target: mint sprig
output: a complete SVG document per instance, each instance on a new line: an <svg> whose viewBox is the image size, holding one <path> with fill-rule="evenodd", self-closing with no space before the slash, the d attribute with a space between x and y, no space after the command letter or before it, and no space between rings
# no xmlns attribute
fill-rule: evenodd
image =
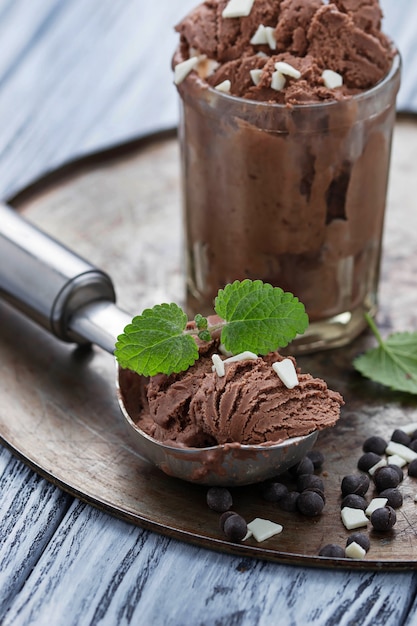
<svg viewBox="0 0 417 626"><path fill-rule="evenodd" d="M383 339L374 321L370 316L366 315L367 321L378 342L378 346L355 358L353 362L354 367L364 376L374 381L384 385L394 390L417 394L417 333L403 332L397 332L390 335L387 339Z"/></svg>
<svg viewBox="0 0 417 626"><path fill-rule="evenodd" d="M221 330L220 340L228 351L235 354L248 350L260 355L285 347L294 338L305 331L308 325L308 318L303 304L293 295L260 280L252 281L248 279L241 282L237 281L220 290L215 300L214 310L221 319L215 326L209 326L201 315L196 315L196 329L187 329L187 316L179 306L173 303L158 305L133 318L132 323L127 326L117 340L115 354L120 366L146 376L152 376L158 373L169 374L186 370L198 359L199 353L195 337L199 336L200 340L209 341L215 331Z"/></svg>

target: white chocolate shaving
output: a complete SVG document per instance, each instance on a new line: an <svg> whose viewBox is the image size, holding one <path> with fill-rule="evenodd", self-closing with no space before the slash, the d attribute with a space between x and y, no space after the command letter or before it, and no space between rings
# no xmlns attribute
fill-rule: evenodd
<svg viewBox="0 0 417 626"><path fill-rule="evenodd" d="M294 364L292 360L287 358L281 361L276 362L271 365L273 369L280 379L288 389L292 389L297 386L299 382L296 370Z"/></svg>
<svg viewBox="0 0 417 626"><path fill-rule="evenodd" d="M222 18L229 18L244 17L249 16L253 6L255 0L229 0L228 4L227 4L222 13Z"/></svg>
<svg viewBox="0 0 417 626"><path fill-rule="evenodd" d="M285 62L280 61L275 64L275 69L282 73L284 75L286 75L295 79L299 79L301 76L301 72L289 64Z"/></svg>
<svg viewBox="0 0 417 626"><path fill-rule="evenodd" d="M368 473L372 476L373 476L377 469L378 469L387 465L387 462L385 458L382 458L382 459L370 468L369 467Z"/></svg>
<svg viewBox="0 0 417 626"><path fill-rule="evenodd" d="M261 542L272 537L273 536L282 532L283 526L268 520L260 518L256 518L247 525L248 529L253 535L253 536L257 542Z"/></svg>
<svg viewBox="0 0 417 626"><path fill-rule="evenodd" d="M267 42L271 50L275 50L276 48L276 42L274 28L272 27L265 27L266 35Z"/></svg>
<svg viewBox="0 0 417 626"><path fill-rule="evenodd" d="M238 354L230 357L224 360L223 363L227 364L235 362L237 362L245 360L254 360L258 358L258 356L254 353L250 351L245 351L243 352Z"/></svg>
<svg viewBox="0 0 417 626"><path fill-rule="evenodd" d="M212 370L216 372L219 377L221 377L225 376L225 368L224 363L218 354L214 354L212 355L212 359L213 365Z"/></svg>
<svg viewBox="0 0 417 626"><path fill-rule="evenodd" d="M251 71L250 69L250 74L252 81L256 87L257 84L258 85L261 79L262 73L262 69L252 69Z"/></svg>
<svg viewBox="0 0 417 626"><path fill-rule="evenodd" d="M199 56L199 62L196 69L200 77L204 79L212 75L216 70L219 67L220 63L213 59L210 59L205 56Z"/></svg>
<svg viewBox="0 0 417 626"><path fill-rule="evenodd" d="M365 549L356 542L353 541L346 547L345 552L346 556L350 558L358 559L362 559L365 557L366 553Z"/></svg>
<svg viewBox="0 0 417 626"><path fill-rule="evenodd" d="M197 67L199 61L199 57L195 56L179 63L175 66L174 73L174 84L178 85L187 77L189 73Z"/></svg>
<svg viewBox="0 0 417 626"><path fill-rule="evenodd" d="M417 459L417 453L410 448L402 444L396 442L390 441L385 451L387 455L397 455L405 459L408 463L416 459Z"/></svg>
<svg viewBox="0 0 417 626"><path fill-rule="evenodd" d="M388 501L388 499L386 498L378 498L378 497L372 499L365 511L366 516L371 516L374 511L380 508L384 508Z"/></svg>
<svg viewBox="0 0 417 626"><path fill-rule="evenodd" d="M282 73L277 70L277 71L273 72L272 77L271 84L271 88L277 91L278 91L282 90L285 86L286 81L285 77Z"/></svg>
<svg viewBox="0 0 417 626"><path fill-rule="evenodd" d="M349 530L355 529L364 526L368 525L368 519L362 509L356 509L349 507L344 507L341 512L342 521L346 528Z"/></svg>
<svg viewBox="0 0 417 626"><path fill-rule="evenodd" d="M263 24L259 24L257 31L254 34L250 40L251 45L267 45L268 43L267 34L265 26Z"/></svg>
<svg viewBox="0 0 417 626"><path fill-rule="evenodd" d="M220 351L224 356L229 357L233 356L232 352L228 351L223 344L220 344L219 347L219 353Z"/></svg>
<svg viewBox="0 0 417 626"><path fill-rule="evenodd" d="M391 465L395 465L399 467L404 467L407 463L407 461L402 457L396 454L389 456L389 464Z"/></svg>
<svg viewBox="0 0 417 626"><path fill-rule="evenodd" d="M229 80L224 80L224 81L214 87L216 90L225 93L229 93L231 88L231 81Z"/></svg>
<svg viewBox="0 0 417 626"><path fill-rule="evenodd" d="M322 74L322 78L326 87L330 89L334 89L343 86L343 77L338 73L332 70L324 70Z"/></svg>

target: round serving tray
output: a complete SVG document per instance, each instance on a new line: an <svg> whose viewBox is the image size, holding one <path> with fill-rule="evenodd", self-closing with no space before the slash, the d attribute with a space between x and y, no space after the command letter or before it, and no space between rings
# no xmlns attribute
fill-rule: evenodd
<svg viewBox="0 0 417 626"><path fill-rule="evenodd" d="M346 402L338 426L321 434L316 445L326 459L321 475L325 483L326 503L323 515L312 519L286 512L263 500L258 486L233 489L234 509L250 521L257 516L281 523L284 532L260 544L252 538L238 545L226 541L219 527L219 516L206 506L206 489L168 477L141 458L132 441L129 428L119 411L115 387L115 365L112 356L95 347L88 349L62 343L0 301L0 398L0 439L32 469L71 494L118 517L154 531L209 548L291 564L372 569L401 569L417 567L417 504L413 501L417 490L417 479L406 477L401 487L405 499L393 531L383 535L368 529L372 547L364 560L328 559L317 556L321 546L329 542L344 545L349 534L340 519L340 485L343 475L355 472L363 440L373 433L388 438L394 429L417 419L417 398L392 392L360 377L351 366L353 357L373 342L367 334L347 348L299 358L301 368L326 379L330 387L342 392ZM71 163L41 180L8 201L26 218L110 274L115 282L119 305L133 314L160 301L182 301L181 223L178 145L174 133L162 133ZM416 220L411 201L403 202L403 171L404 147L395 152L392 181L398 191L391 192L381 290L381 310L378 318L385 332L401 324L415 327L417 304L415 269L417 265ZM396 126L399 140L417 132L414 122L405 119ZM416 155L409 155L410 162L415 168Z"/></svg>

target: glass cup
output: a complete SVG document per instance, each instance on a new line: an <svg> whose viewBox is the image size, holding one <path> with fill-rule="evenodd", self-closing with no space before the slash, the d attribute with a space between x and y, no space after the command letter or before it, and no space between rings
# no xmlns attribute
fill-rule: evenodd
<svg viewBox="0 0 417 626"><path fill-rule="evenodd" d="M364 312L375 316L385 208L396 97L400 81L400 58L396 55L389 75L372 89L342 101L289 106L251 101L229 95L209 87L193 72L178 87L181 98L180 141L182 160L183 197L186 258L186 307L189 315L211 313L218 289L237 279L261 279L296 295L305 306L310 320L309 330L290 345L292 353L308 352L347 344L366 327Z"/></svg>

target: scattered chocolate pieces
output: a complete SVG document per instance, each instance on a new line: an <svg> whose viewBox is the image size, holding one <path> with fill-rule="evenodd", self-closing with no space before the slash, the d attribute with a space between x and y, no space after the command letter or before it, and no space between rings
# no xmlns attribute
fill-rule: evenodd
<svg viewBox="0 0 417 626"><path fill-rule="evenodd" d="M325 85L328 89L333 89L341 87L343 84L343 79L342 75L332 70L327 69L322 72L322 78Z"/></svg>
<svg viewBox="0 0 417 626"><path fill-rule="evenodd" d="M343 497L349 494L356 494L360 496L364 496L367 492L369 488L370 482L369 478L365 473L360 475L349 475L345 476L342 480L341 488Z"/></svg>
<svg viewBox="0 0 417 626"><path fill-rule="evenodd" d="M250 15L254 2L254 0L229 0L228 4L227 4L222 13L222 18L227 18L246 17Z"/></svg>
<svg viewBox="0 0 417 626"><path fill-rule="evenodd" d="M389 488L394 488L398 486L400 482L399 475L395 467L391 466L384 467L378 468L373 477L374 483L377 490L379 492Z"/></svg>
<svg viewBox="0 0 417 626"><path fill-rule="evenodd" d="M349 494L344 497L341 504L341 508L347 507L351 508L360 509L364 511L367 507L367 503L366 499L362 496L355 494Z"/></svg>
<svg viewBox="0 0 417 626"><path fill-rule="evenodd" d="M346 528L349 530L355 529L364 526L368 525L368 519L362 509L356 509L348 507L344 507L341 512L342 521Z"/></svg>
<svg viewBox="0 0 417 626"><path fill-rule="evenodd" d="M377 455L380 455L384 454L387 446L387 442L382 437L378 436L372 436L367 438L363 444L363 450L366 454L366 452L372 452Z"/></svg>
<svg viewBox="0 0 417 626"><path fill-rule="evenodd" d="M411 443L411 437L401 429L395 429L391 436L391 441L394 442L407 446Z"/></svg>
<svg viewBox="0 0 417 626"><path fill-rule="evenodd" d="M319 552L319 556L331 557L336 558L344 558L345 556L345 549L342 547L336 544L327 544L321 548Z"/></svg>
<svg viewBox="0 0 417 626"><path fill-rule="evenodd" d="M389 488L380 492L379 496L387 499L387 504L393 508L397 509L401 507L403 503L403 498L402 494L400 490L396 488Z"/></svg>
<svg viewBox="0 0 417 626"><path fill-rule="evenodd" d="M273 369L283 383L288 389L292 389L300 384L299 382L296 370L292 359L287 358L280 361L276 362L271 365Z"/></svg>
<svg viewBox="0 0 417 626"><path fill-rule="evenodd" d="M246 536L248 531L248 526L246 522L243 517L237 514L234 514L229 516L224 520L223 529L225 535L228 540L234 542L239 542L243 540Z"/></svg>
<svg viewBox="0 0 417 626"><path fill-rule="evenodd" d="M348 538L346 543L346 547L347 546L354 542L361 546L366 552L368 552L370 548L370 541L369 536L363 533L352 533Z"/></svg>
<svg viewBox="0 0 417 626"><path fill-rule="evenodd" d="M283 526L279 524L275 523L271 521L259 518L255 518L254 520L247 525L247 529L251 532L256 541L261 542L272 537L273 536L282 532Z"/></svg>
<svg viewBox="0 0 417 626"><path fill-rule="evenodd" d="M366 550L364 550L362 546L355 542L351 542L345 549L345 555L350 558L357 559L362 559L364 558L366 554Z"/></svg>
<svg viewBox="0 0 417 626"><path fill-rule="evenodd" d="M287 486L282 483L276 482L269 482L271 483L266 483L262 485L262 495L265 500L271 502L278 502L287 495L289 491Z"/></svg>
<svg viewBox="0 0 417 626"><path fill-rule="evenodd" d="M324 508L324 500L318 493L313 491L305 490L299 496L297 500L297 507L300 513L304 515L309 517L313 517L317 516L321 514Z"/></svg>
<svg viewBox="0 0 417 626"><path fill-rule="evenodd" d="M417 477L417 460L412 460L408 466L408 475L412 477Z"/></svg>
<svg viewBox="0 0 417 626"><path fill-rule="evenodd" d="M384 506L386 507L376 509L372 514L370 520L372 525L375 530L383 532L386 531L391 530L395 524L397 520L395 510L389 506Z"/></svg>
<svg viewBox="0 0 417 626"><path fill-rule="evenodd" d="M207 503L210 509L214 511L223 513L223 512L227 511L232 507L233 503L232 495L228 489L221 487L212 487L208 489L206 497Z"/></svg>
<svg viewBox="0 0 417 626"><path fill-rule="evenodd" d="M324 455L318 450L313 449L307 453L307 457L312 461L314 466L314 470L320 470L324 463Z"/></svg>
<svg viewBox="0 0 417 626"><path fill-rule="evenodd" d="M382 460L380 456L373 452L367 452L361 456L358 461L357 466L359 470L366 472L372 467Z"/></svg>

